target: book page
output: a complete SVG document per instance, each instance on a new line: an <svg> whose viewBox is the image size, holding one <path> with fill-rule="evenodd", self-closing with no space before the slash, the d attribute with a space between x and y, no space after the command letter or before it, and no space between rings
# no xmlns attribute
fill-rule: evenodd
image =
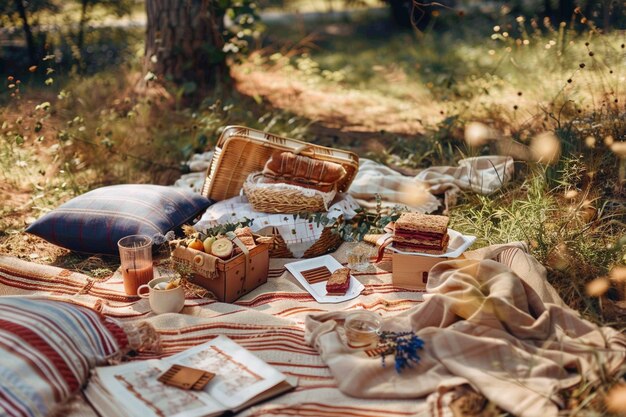
<svg viewBox="0 0 626 417"><path fill-rule="evenodd" d="M225 336L219 336L211 341L167 358L162 361L171 364L178 364L208 371L217 374L204 390L228 409L234 409L286 379L284 375L254 355Z"/></svg>
<svg viewBox="0 0 626 417"><path fill-rule="evenodd" d="M96 368L97 380L90 383L98 383L108 391L110 397L116 401L119 407L123 407L125 414L135 417L157 416L162 417L197 417L218 415L227 410L219 403L202 391L187 391L161 383L156 379L171 366L163 361L151 360L110 367Z"/></svg>

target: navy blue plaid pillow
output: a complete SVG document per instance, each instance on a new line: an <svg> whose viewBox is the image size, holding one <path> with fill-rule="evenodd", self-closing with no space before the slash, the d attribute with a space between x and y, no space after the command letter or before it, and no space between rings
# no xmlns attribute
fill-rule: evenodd
<svg viewBox="0 0 626 417"><path fill-rule="evenodd" d="M75 198L43 216L27 228L26 232L36 235L54 244L74 251L103 254L118 254L117 241L123 237L135 234L144 234L152 237L164 234L192 220L211 204L210 200L196 193L179 188L153 185L134 184L130 185L118 185L99 188Z"/></svg>

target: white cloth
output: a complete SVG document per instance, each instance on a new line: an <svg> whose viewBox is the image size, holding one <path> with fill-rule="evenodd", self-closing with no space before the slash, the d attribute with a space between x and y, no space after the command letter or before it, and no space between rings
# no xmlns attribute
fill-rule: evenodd
<svg viewBox="0 0 626 417"><path fill-rule="evenodd" d="M490 194L499 189L511 179L514 172L514 163L512 157L492 155L459 160L459 167L443 166L438 166L427 168L414 177L404 175L386 166L368 159L361 159L359 170L348 192L364 207L375 207L376 203L375 199L377 194L381 196L384 206L404 205L415 211L426 213L434 212L439 206L439 202L433 194L445 194L447 201L457 195L461 190L472 191L483 194Z"/></svg>
<svg viewBox="0 0 626 417"><path fill-rule="evenodd" d="M250 226L253 232L263 234L275 228L284 240L294 257L302 257L305 251L318 240L324 228L324 225L301 218L293 214L273 214L257 212L248 202L245 196L238 196L211 205L194 227L199 231L221 224L230 223L236 223L248 219L254 220ZM340 193L325 215L332 221L342 215L348 220L356 214L355 210L360 207L350 195Z"/></svg>
<svg viewBox="0 0 626 417"><path fill-rule="evenodd" d="M507 184L512 177L514 172L514 163L513 158L506 156L489 155L491 156L472 157L460 160L458 167L438 166L428 168L420 172L415 178L425 182L431 187L431 191L435 192L441 187L445 188L453 186L466 191L470 190L480 194L488 195L498 190L503 186Z"/></svg>
<svg viewBox="0 0 626 417"><path fill-rule="evenodd" d="M189 167L190 173L182 175L173 185L174 187L190 189L198 193L200 193L206 177L206 173L210 165L213 154L213 150L198 154L194 154L190 160L185 163Z"/></svg>

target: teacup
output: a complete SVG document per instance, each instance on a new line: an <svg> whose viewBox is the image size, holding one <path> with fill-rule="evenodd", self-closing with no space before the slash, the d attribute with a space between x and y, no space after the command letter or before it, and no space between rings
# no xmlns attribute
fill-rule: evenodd
<svg viewBox="0 0 626 417"><path fill-rule="evenodd" d="M160 286L164 288L171 278L163 277L153 279L147 284L141 285L137 291L137 295L142 298L148 298L152 311L157 314L166 313L178 313L183 309L185 300L185 295L183 286L181 285L171 289L159 289ZM149 292L145 292L146 288Z"/></svg>
<svg viewBox="0 0 626 417"><path fill-rule="evenodd" d="M382 317L378 314L374 312L365 310L358 310L349 313L345 319L344 326L345 332L348 342L348 346L352 348L363 349L375 348L378 344L379 336L382 325Z"/></svg>

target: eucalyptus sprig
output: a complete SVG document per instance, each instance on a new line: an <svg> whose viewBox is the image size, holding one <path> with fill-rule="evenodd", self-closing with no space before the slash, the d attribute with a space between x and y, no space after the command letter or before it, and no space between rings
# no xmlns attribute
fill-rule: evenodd
<svg viewBox="0 0 626 417"><path fill-rule="evenodd" d="M400 206L396 206L389 208L383 208L382 203L382 198L377 193L376 198L376 207L373 211L363 208L355 209L356 215L347 221L343 215L336 218L330 218L324 213L303 213L295 214L294 218L308 219L309 223L314 223L318 226L328 227L335 233L339 234L343 240L350 241L361 241L366 234L380 234L384 233L384 229L389 223L397 220L406 209Z"/></svg>
<svg viewBox="0 0 626 417"><path fill-rule="evenodd" d="M252 225L254 219L245 218L237 223L226 223L222 224L209 228L204 229L200 231L195 231L198 233L198 237L203 240L209 237L215 236L224 235L228 232L232 232L239 228L246 227Z"/></svg>

